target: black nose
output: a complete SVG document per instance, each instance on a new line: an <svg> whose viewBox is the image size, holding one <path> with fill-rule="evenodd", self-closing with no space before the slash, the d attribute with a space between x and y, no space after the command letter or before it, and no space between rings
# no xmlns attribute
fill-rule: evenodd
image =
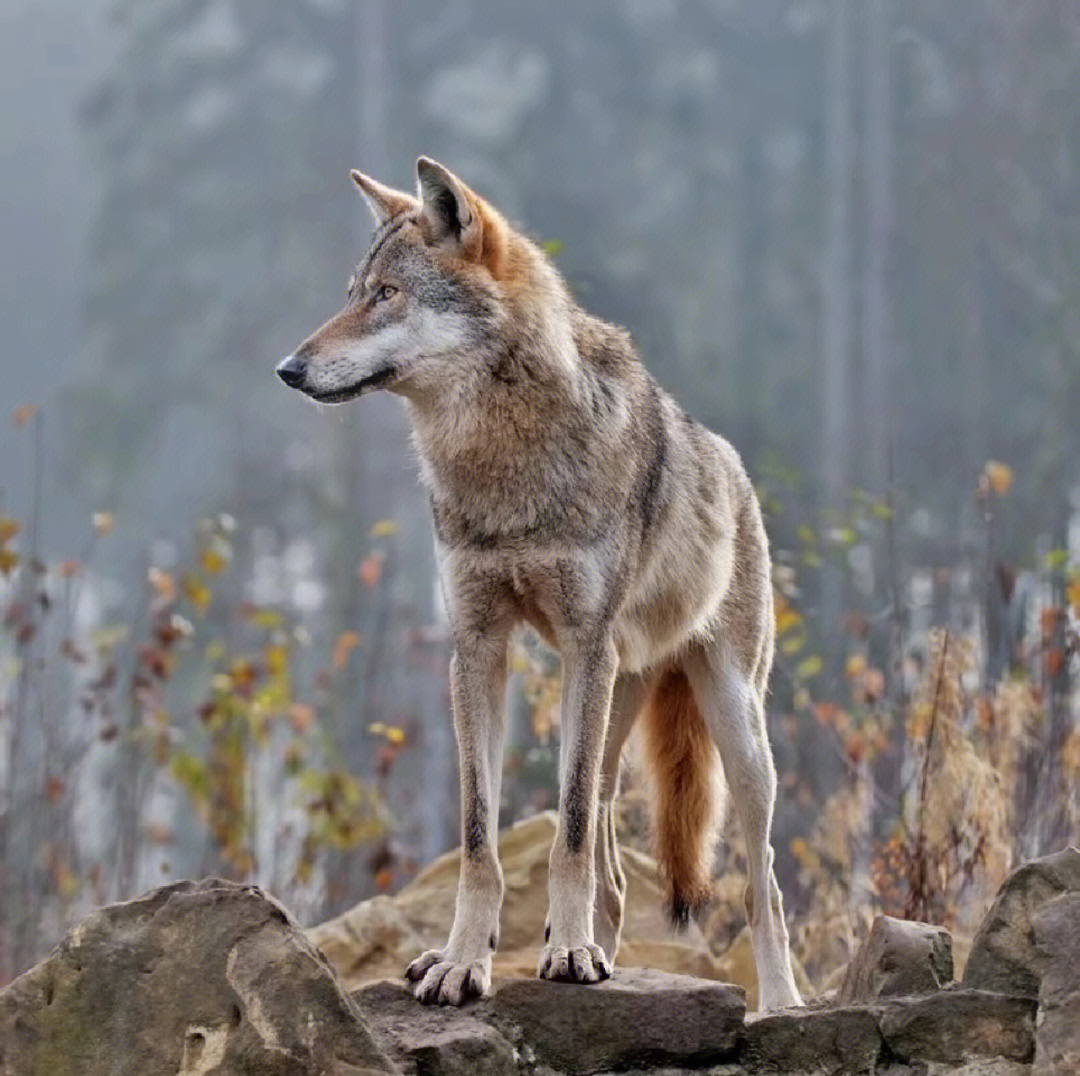
<svg viewBox="0 0 1080 1076"><path fill-rule="evenodd" d="M290 355L277 366L276 373L289 387L298 388L304 380L306 373L306 361L296 355Z"/></svg>

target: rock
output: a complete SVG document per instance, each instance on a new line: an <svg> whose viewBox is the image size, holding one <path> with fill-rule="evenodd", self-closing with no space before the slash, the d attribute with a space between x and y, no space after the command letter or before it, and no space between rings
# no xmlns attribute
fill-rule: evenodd
<svg viewBox="0 0 1080 1076"><path fill-rule="evenodd" d="M1064 893L1080 892L1080 850L1071 847L1057 853L1025 863L1006 878L974 939L962 980L965 987L995 991L1033 998L1038 996L1041 974L1039 954L1035 950L1032 920L1037 910L1048 901Z"/></svg>
<svg viewBox="0 0 1080 1076"><path fill-rule="evenodd" d="M1034 1073L1038 1076L1073 1076L1080 1071L1080 893L1069 893L1047 902L1034 914L1033 923L1036 949L1042 959L1042 975L1039 992Z"/></svg>
<svg viewBox="0 0 1080 1076"><path fill-rule="evenodd" d="M882 1050L883 1042L875 1013L866 1007L840 1009L792 1010L755 1018L747 1023L743 1043L738 1054L739 1062L752 1069L776 1072L812 1072L818 1076L836 1076L874 1072Z"/></svg>
<svg viewBox="0 0 1080 1076"><path fill-rule="evenodd" d="M431 947L418 933L392 899L386 896L377 896L356 906L346 913L308 932L309 938L325 956L338 975L347 983L354 983L401 977L405 967L421 950Z"/></svg>
<svg viewBox="0 0 1080 1076"><path fill-rule="evenodd" d="M743 992L734 986L651 970L616 968L611 979L596 985L563 984L534 979L517 980L502 984L491 999L477 1006L520 1050L557 1070L574 1076L656 1064L671 1066L716 1063L731 1059L740 1039L746 1002Z"/></svg>
<svg viewBox="0 0 1080 1076"><path fill-rule="evenodd" d="M957 1064L981 1057L1001 1058L1009 1061L1030 1062L1034 1052L1034 1032L1035 1002L1031 999L969 989L951 989L920 997L898 998L881 1004L878 1025L890 1053L901 1062L924 1061Z"/></svg>
<svg viewBox="0 0 1080 1076"><path fill-rule="evenodd" d="M14 1076L37 1072L89 1076L193 1076L200 1073L282 1076L308 1073L347 1076L398 1071L371 1035L353 1001L340 989L328 965L281 905L256 888L212 879L168 885L137 899L99 909L81 921L46 959L0 992L0 1074Z"/></svg>
<svg viewBox="0 0 1080 1076"><path fill-rule="evenodd" d="M421 1006L403 983L384 981L366 985L353 993L353 998L370 1025L380 1036L387 1049L407 1070L431 1076L503 1076L517 1071L514 1048L496 1029L475 1016L476 1005L462 1009Z"/></svg>
<svg viewBox="0 0 1080 1076"><path fill-rule="evenodd" d="M309 938L324 953L349 990L376 979L400 977L408 961L425 949L444 945L452 922L459 874L459 853L456 849L433 861L393 898L377 897L361 903L337 919L310 929ZM626 916L618 963L626 967L639 965L665 971L736 982L752 993L756 989L752 961L733 964L713 954L699 927L692 922L686 934L673 934L667 920L663 887L655 861L632 848L620 850L627 883ZM504 830L499 837L499 851L506 887L500 923L500 943L493 962L494 984L516 977L534 975L542 942L547 903L548 858L555 831L556 815L545 811Z"/></svg>
<svg viewBox="0 0 1080 1076"><path fill-rule="evenodd" d="M951 936L944 928L879 915L874 921L868 937L849 965L840 989L838 999L841 1004L874 1000L882 996L928 994L953 980L953 966Z"/></svg>

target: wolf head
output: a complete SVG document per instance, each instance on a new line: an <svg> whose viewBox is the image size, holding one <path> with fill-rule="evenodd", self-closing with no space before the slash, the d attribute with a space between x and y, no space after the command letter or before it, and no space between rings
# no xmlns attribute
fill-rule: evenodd
<svg viewBox="0 0 1080 1076"><path fill-rule="evenodd" d="M380 387L419 400L435 395L441 397L456 383L478 376L486 357L495 354L509 324L522 325L524 296L528 294L536 317L545 292L558 307L566 300L560 279L537 248L513 231L496 211L443 166L422 156L417 163L418 197L387 188L355 170L350 174L375 218L376 228L370 248L349 281L346 305L276 367L281 380L320 402L339 403Z"/></svg>

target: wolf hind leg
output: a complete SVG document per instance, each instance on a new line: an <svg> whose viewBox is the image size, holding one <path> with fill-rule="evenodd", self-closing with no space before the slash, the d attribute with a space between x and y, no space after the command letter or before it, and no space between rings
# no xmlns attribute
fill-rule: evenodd
<svg viewBox="0 0 1080 1076"><path fill-rule="evenodd" d="M700 708L717 743L727 783L746 843L748 870L746 904L758 981L758 1009L764 1011L803 1004L791 968L788 932L783 913L781 893L774 874L771 828L777 785L774 764L766 730L760 670L742 670L728 645L721 640L700 645L687 655L684 666Z"/></svg>
<svg viewBox="0 0 1080 1076"><path fill-rule="evenodd" d="M495 645L481 639L474 645L457 647L451 665L451 684L455 729L459 751L461 791L461 866L453 925L445 948L425 951L407 966L406 977L417 984L414 991L420 1002L458 1005L490 991L492 954L497 946L500 910L504 887L497 855L498 816L501 776L506 655L505 642Z"/></svg>
<svg viewBox="0 0 1080 1076"><path fill-rule="evenodd" d="M619 944L623 919L626 884L617 845L614 807L618 786L620 760L623 747L637 717L650 686L649 680L641 675L622 673L616 676L601 765L595 852L597 884L594 908L594 942L602 948L610 963L614 964Z"/></svg>

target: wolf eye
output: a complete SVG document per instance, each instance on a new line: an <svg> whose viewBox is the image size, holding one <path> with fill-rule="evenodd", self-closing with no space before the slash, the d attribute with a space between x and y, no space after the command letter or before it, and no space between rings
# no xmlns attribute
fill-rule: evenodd
<svg viewBox="0 0 1080 1076"><path fill-rule="evenodd" d="M392 285L384 284L377 291L375 295L375 302L382 302L390 299L397 293L398 289Z"/></svg>

